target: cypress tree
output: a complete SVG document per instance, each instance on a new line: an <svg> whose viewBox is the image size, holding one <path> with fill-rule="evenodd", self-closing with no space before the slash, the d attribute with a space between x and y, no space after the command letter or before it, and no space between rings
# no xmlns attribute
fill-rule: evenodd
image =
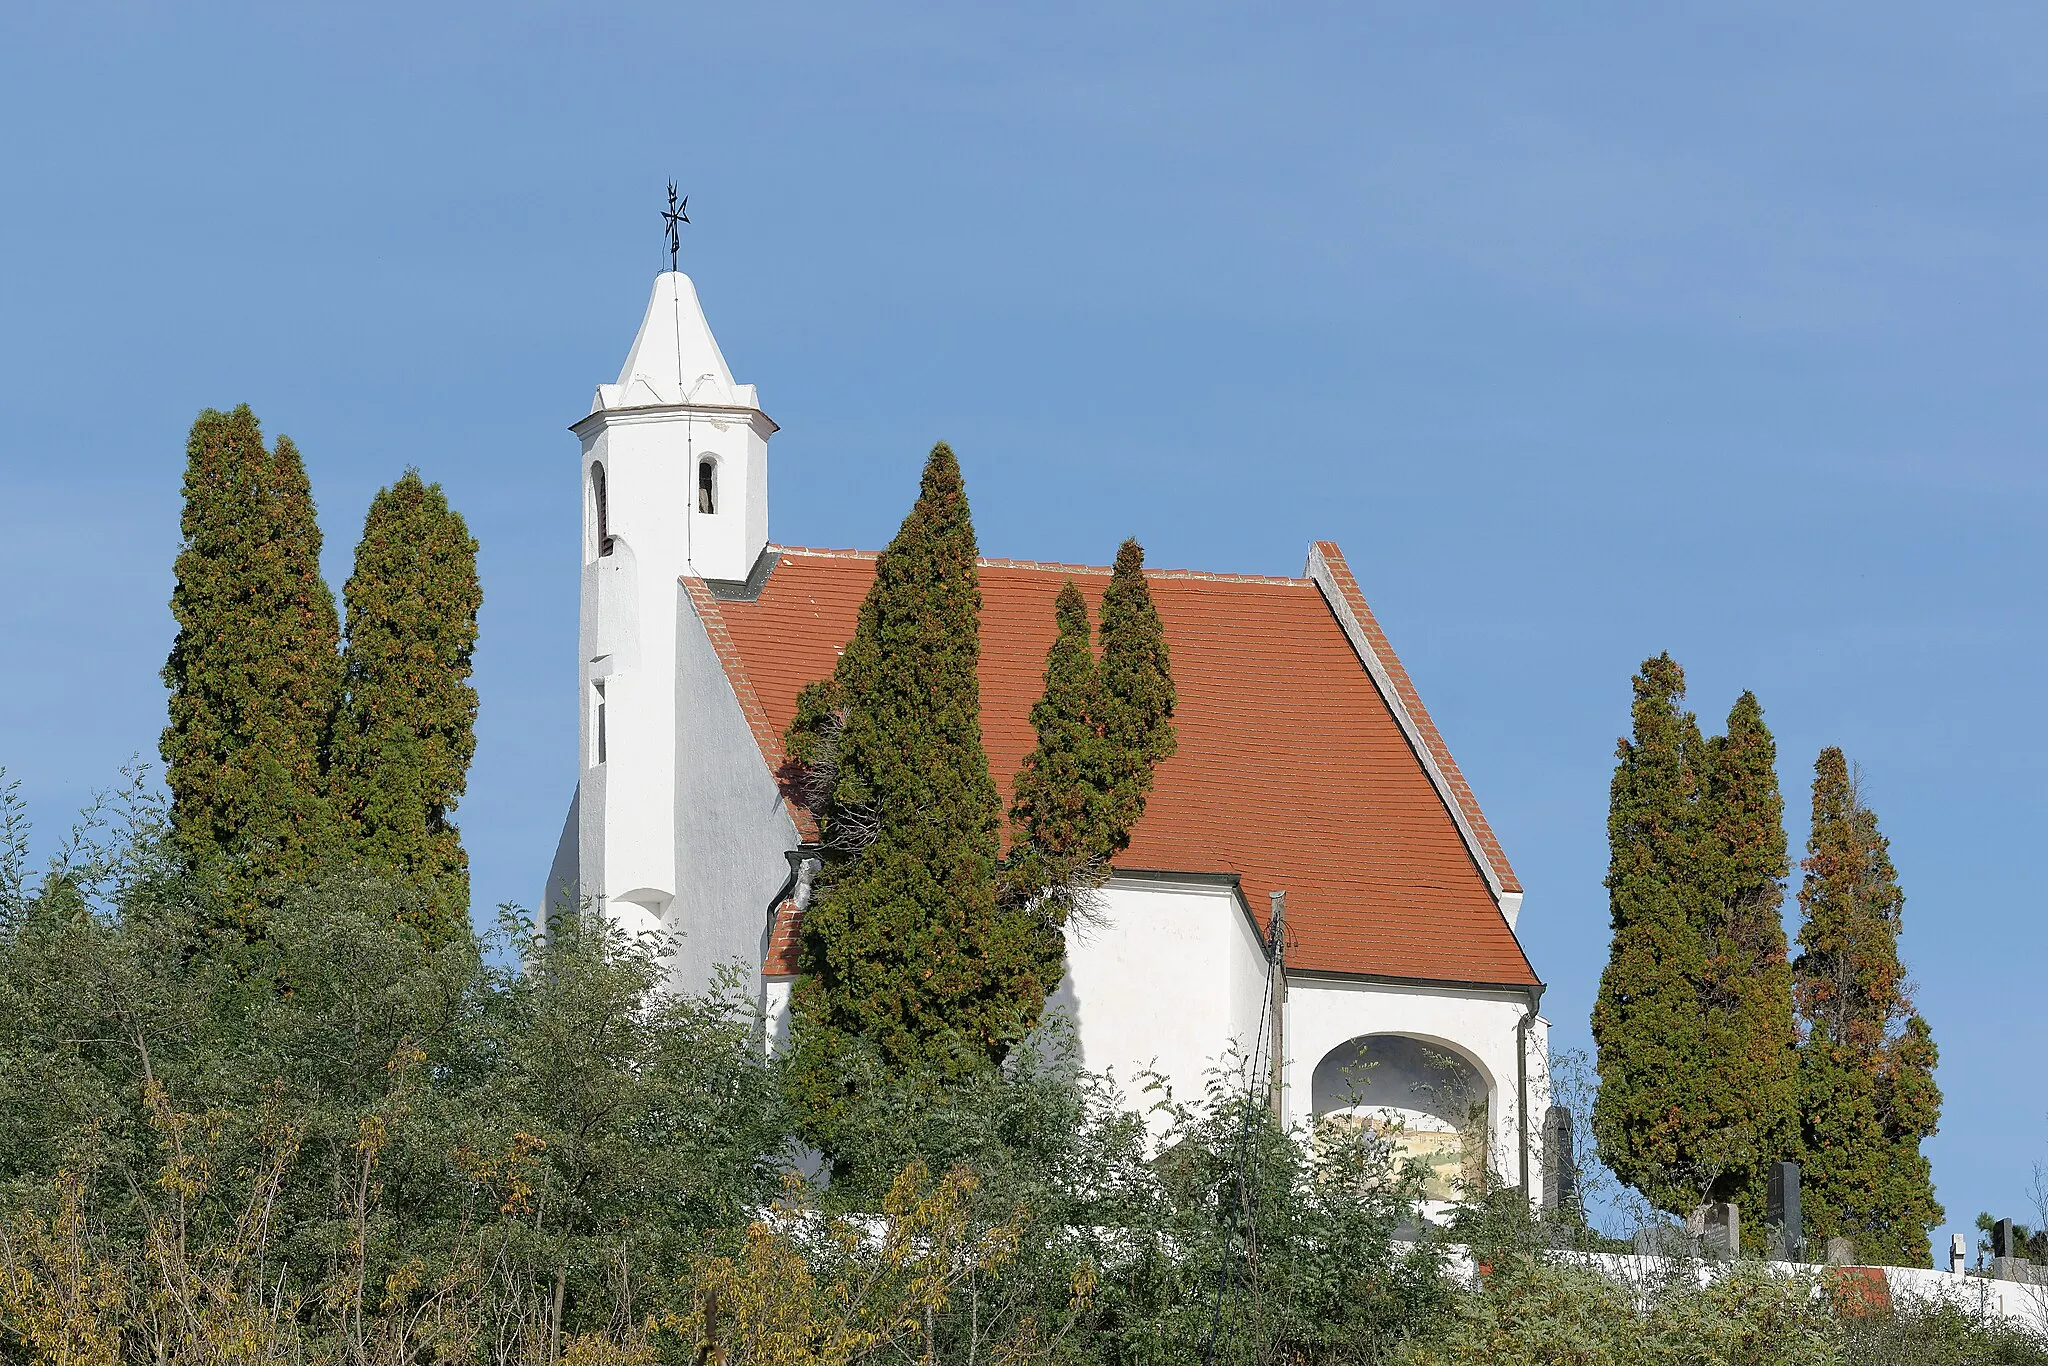
<svg viewBox="0 0 2048 1366"><path fill-rule="evenodd" d="M188 442L181 544L171 605L178 629L162 678L170 689L169 724L159 742L172 799L173 840L189 864L216 866L225 879L223 932L257 933L263 896L278 883L307 876L331 845L331 825L322 791L321 746L335 706L339 680L336 607L318 569L321 540L308 481L298 452L286 437L267 450L255 415L245 404L229 414L207 409L196 418Z"/></svg>
<svg viewBox="0 0 2048 1366"><path fill-rule="evenodd" d="M1710 1099L1701 1168L1719 1170L1707 1196L1735 1202L1744 1210L1758 1250L1763 1247L1769 1164L1797 1155L1798 1072L1789 959L1781 914L1784 878L1789 870L1774 742L1755 695L1745 691L1730 711L1726 732L1705 744L1701 871L1705 886L1703 940L1705 973L1699 993Z"/></svg>
<svg viewBox="0 0 2048 1366"><path fill-rule="evenodd" d="M1135 539L1127 539L1119 549L1101 607L1101 659L1102 725L1110 791L1111 855L1122 852L1144 810L1153 782L1155 765L1176 753L1177 741L1171 719L1176 697L1164 631L1143 574L1143 549Z"/></svg>
<svg viewBox="0 0 2048 1366"><path fill-rule="evenodd" d="M395 872L424 893L422 930L437 941L459 933L468 922L468 859L450 815L465 789L467 768L474 753L478 696L470 681L481 599L474 541L440 489L411 470L373 499L343 596L346 613L343 698L329 753L330 789L350 857L362 864Z"/></svg>
<svg viewBox="0 0 2048 1366"><path fill-rule="evenodd" d="M1000 1059L1020 1022L1032 1017L1056 982L1038 979L1028 924L999 907L997 884L1001 806L983 748L979 711L979 593L976 543L958 462L942 443L930 452L916 503L876 565L875 579L829 685L808 689L787 745L792 756L818 765L804 779L820 813L825 866L802 929L802 977L794 994L797 1074L812 1116L812 1133L826 1145L853 1051L869 1050L892 1069L944 1081L980 1060Z"/></svg>
<svg viewBox="0 0 2048 1366"><path fill-rule="evenodd" d="M1061 930L1081 890L1105 878L1118 835L1111 822L1106 744L1099 730L1102 700L1087 602L1072 581L1065 583L1055 605L1056 634L1045 665L1045 692L1029 714L1038 740L1014 780L1011 811L1012 851L1006 873L1005 900L1016 906L1037 906L1040 971L1057 982L1064 946Z"/></svg>
<svg viewBox="0 0 2048 1366"><path fill-rule="evenodd" d="M1804 1170L1801 1199L1812 1237L1847 1235L1855 1241L1859 1259L1876 1264L1925 1265L1929 1255L1929 1231L1943 1216L1919 1142L1936 1131L1941 1097L1932 1076L1938 1057L1928 1026L1915 1010L1897 948L1904 898L1875 815L1864 805L1841 749L1830 747L1819 755L1813 789L1813 819L1799 898L1803 919L1794 971L1795 995L1805 1036L1799 1053Z"/></svg>
<svg viewBox="0 0 2048 1366"><path fill-rule="evenodd" d="M1679 710L1685 692L1682 669L1666 654L1647 660L1633 682L1632 737L1619 740L1610 796L1610 866L1608 876L1612 941L1592 1019L1600 1084L1591 1118L1603 1161L1660 1208L1680 1213L1696 1206L1720 1171L1703 1169L1709 1086L1702 1064L1705 1047L1697 987L1705 975L1705 949L1699 930L1697 770L1702 740L1693 714Z"/></svg>

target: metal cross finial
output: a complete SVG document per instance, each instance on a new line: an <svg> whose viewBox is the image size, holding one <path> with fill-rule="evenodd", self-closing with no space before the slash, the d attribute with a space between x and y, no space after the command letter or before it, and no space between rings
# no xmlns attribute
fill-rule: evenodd
<svg viewBox="0 0 2048 1366"><path fill-rule="evenodd" d="M680 242L679 227L690 222L687 213L687 195L678 200L677 188L671 179L667 186L668 208L662 215L665 226L668 247L671 257L671 272L676 270Z"/></svg>

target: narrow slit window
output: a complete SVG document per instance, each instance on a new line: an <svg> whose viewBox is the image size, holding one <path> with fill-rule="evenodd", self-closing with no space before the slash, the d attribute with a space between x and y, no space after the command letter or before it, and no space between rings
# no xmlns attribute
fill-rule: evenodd
<svg viewBox="0 0 2048 1366"><path fill-rule="evenodd" d="M607 761L607 736L606 691L604 680L593 681L593 747L595 764L602 765Z"/></svg>
<svg viewBox="0 0 2048 1366"><path fill-rule="evenodd" d="M594 463L591 468L590 479L594 539L599 557L613 553L613 541L609 531L608 498L605 469L602 464Z"/></svg>
<svg viewBox="0 0 2048 1366"><path fill-rule="evenodd" d="M715 462L708 458L701 461L698 468L697 483L697 511L703 514L714 514L716 510L716 492L715 485L716 475Z"/></svg>

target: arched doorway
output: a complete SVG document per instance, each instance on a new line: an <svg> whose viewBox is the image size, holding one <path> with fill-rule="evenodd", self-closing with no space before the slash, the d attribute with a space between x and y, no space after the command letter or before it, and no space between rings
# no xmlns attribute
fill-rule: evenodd
<svg viewBox="0 0 2048 1366"><path fill-rule="evenodd" d="M1452 1201L1477 1188L1484 1175L1491 1115L1489 1080L1469 1058L1445 1045L1399 1034L1357 1036L1330 1050L1314 1067L1311 1102L1316 1119L1369 1126L1391 1136L1397 1160L1418 1159L1426 1169L1424 1198Z"/></svg>

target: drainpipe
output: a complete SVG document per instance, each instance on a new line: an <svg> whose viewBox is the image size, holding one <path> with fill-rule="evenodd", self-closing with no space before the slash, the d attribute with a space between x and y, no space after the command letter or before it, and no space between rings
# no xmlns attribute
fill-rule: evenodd
<svg viewBox="0 0 2048 1366"><path fill-rule="evenodd" d="M764 927L757 959L757 1016L762 1028L761 1042L765 1044L766 994L765 958L773 938L780 907L787 901L793 901L799 911L808 907L819 865L816 845L800 845L784 853L790 869L788 875L769 900L764 913Z"/></svg>
<svg viewBox="0 0 2048 1366"><path fill-rule="evenodd" d="M784 852L789 868L788 876L770 899L766 908L763 947L764 953L768 939L772 937L777 913L783 902L794 899L798 910L807 909L818 866L817 847L805 844Z"/></svg>
<svg viewBox="0 0 2048 1366"><path fill-rule="evenodd" d="M1517 1026L1517 1104L1519 1155L1519 1189L1524 1202L1529 1200L1531 1188L1530 1177L1531 1143L1529 1114L1528 1063L1528 1036L1537 1015L1544 989L1540 983L1528 990L1528 1007Z"/></svg>

